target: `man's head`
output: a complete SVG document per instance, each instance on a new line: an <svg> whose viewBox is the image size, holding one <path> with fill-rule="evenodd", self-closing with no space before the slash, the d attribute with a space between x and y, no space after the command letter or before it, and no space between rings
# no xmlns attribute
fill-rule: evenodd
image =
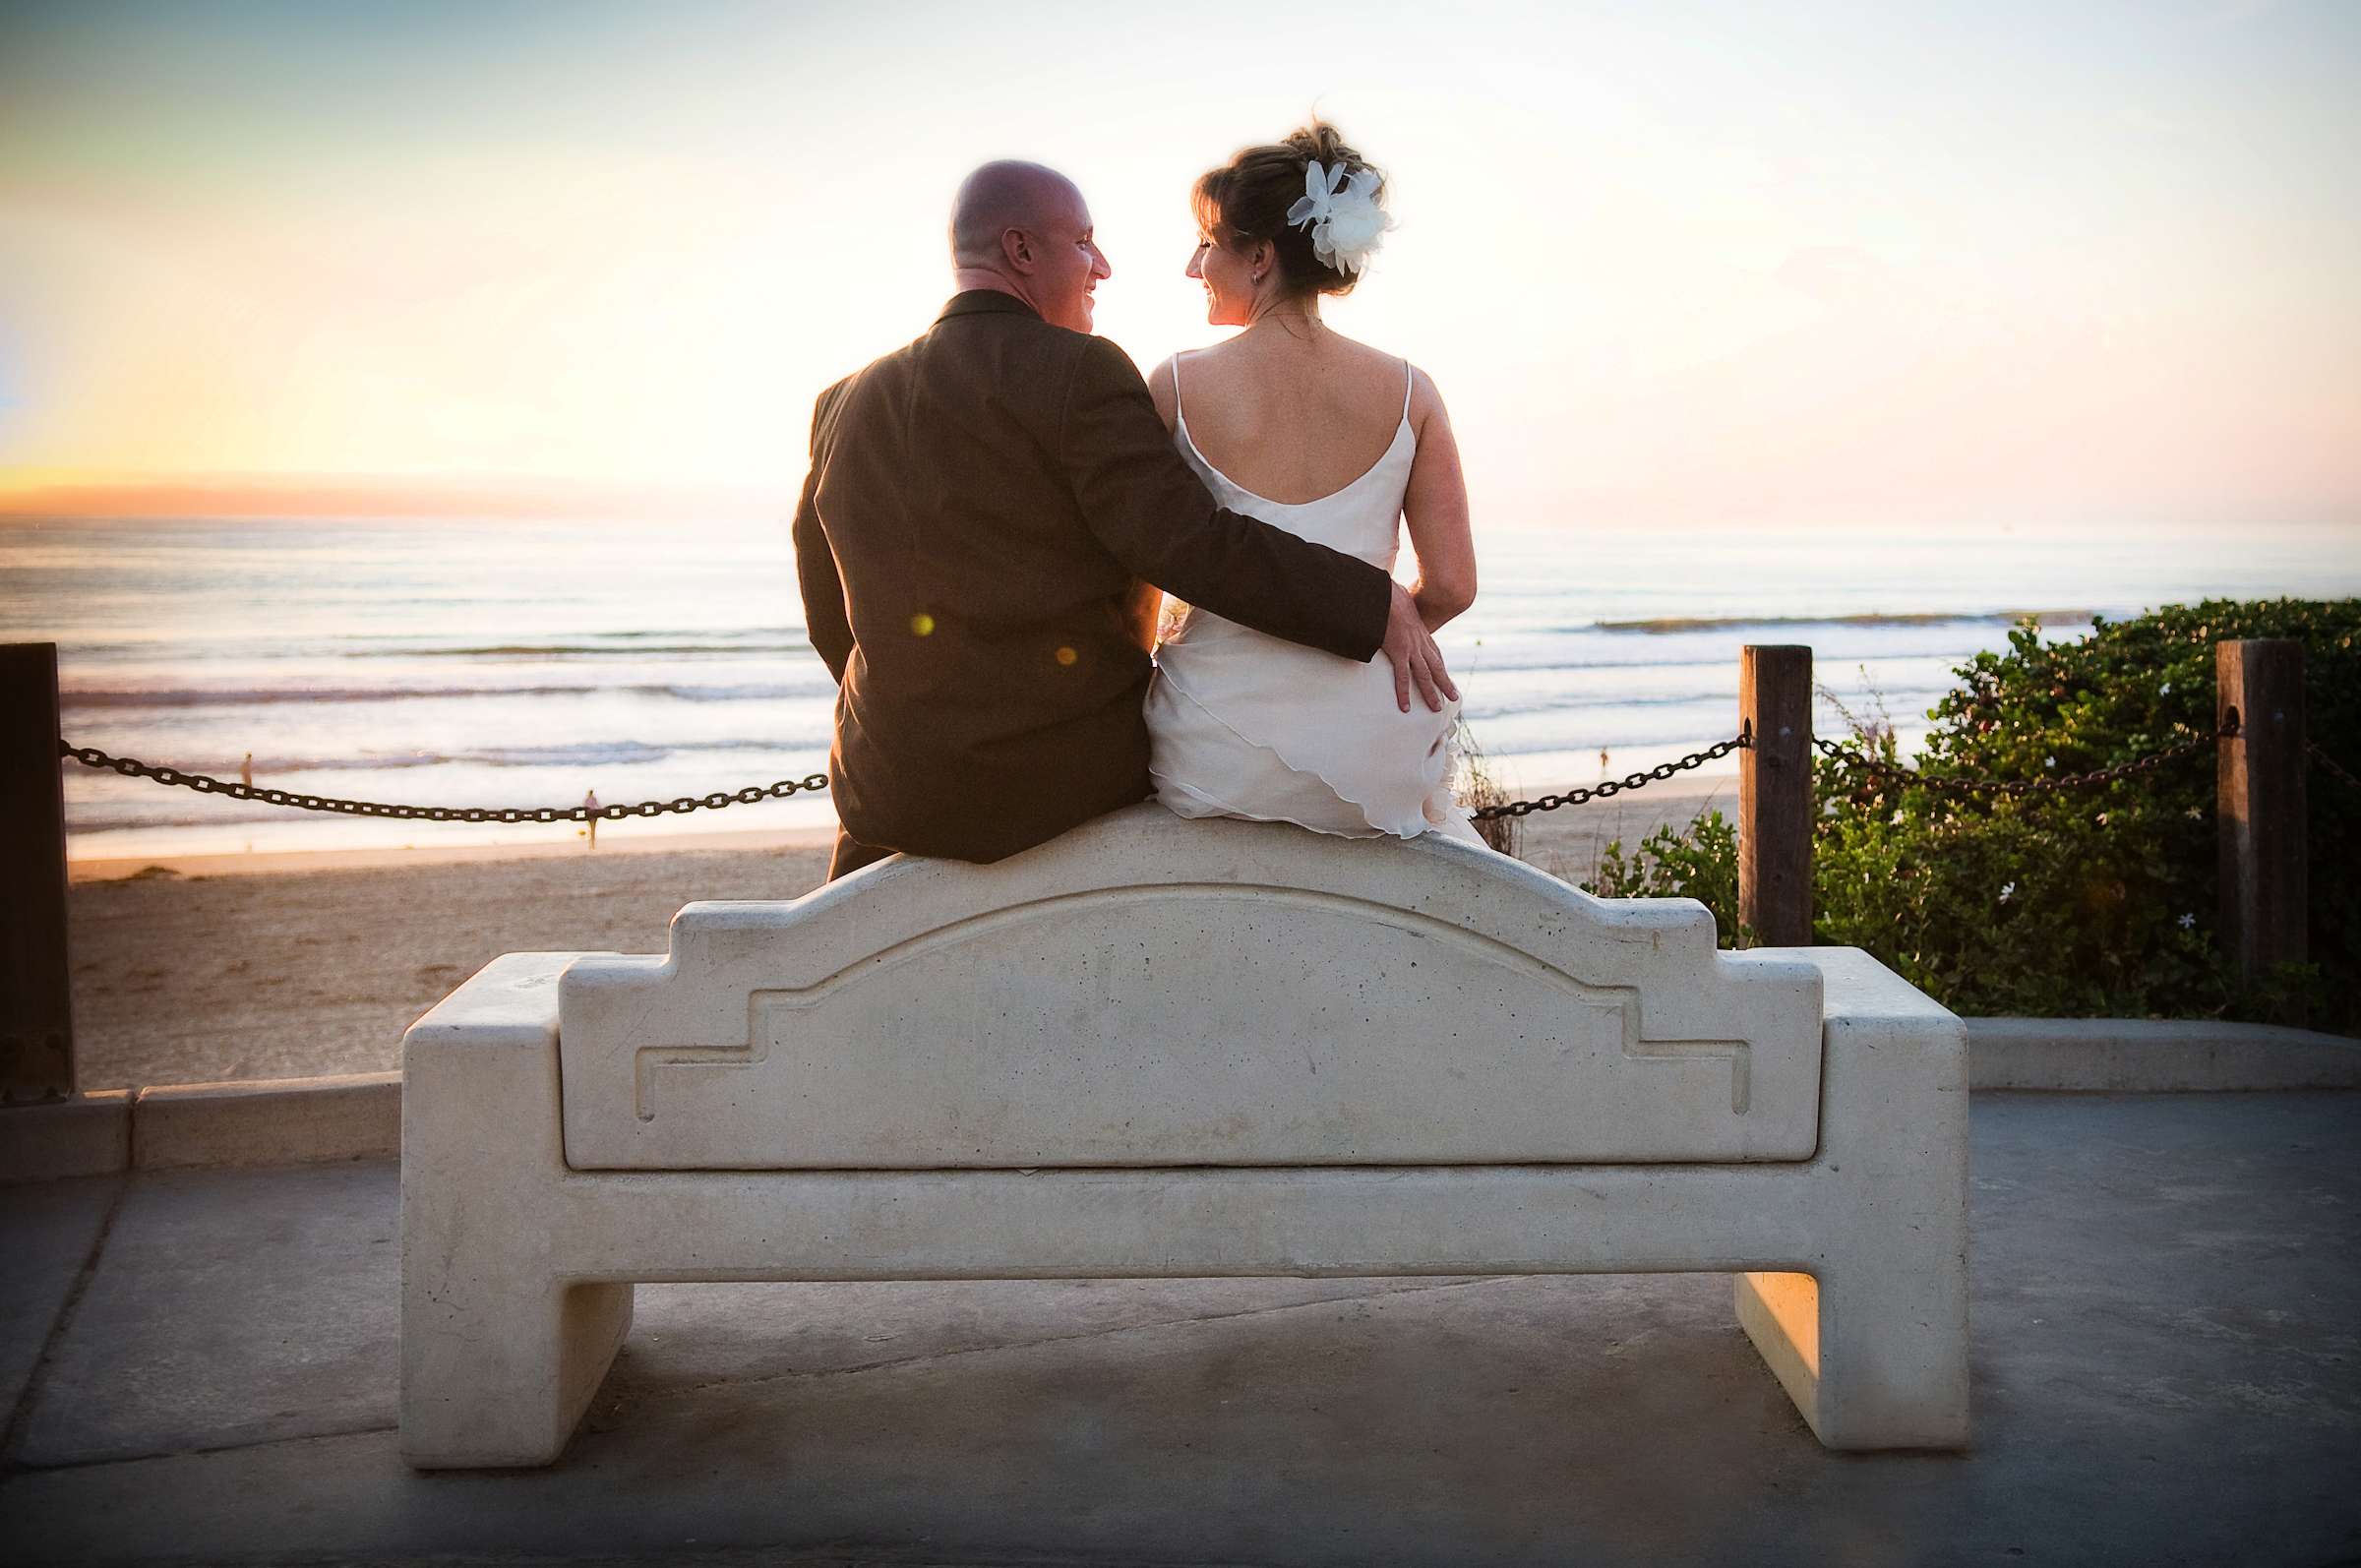
<svg viewBox="0 0 2361 1568"><path fill-rule="evenodd" d="M1083 332L1092 332L1095 283L1112 275L1110 265L1095 243L1090 214L1079 190L1069 179L1042 165L1018 161L997 161L980 166L960 184L949 224L954 268L964 286L998 287L1028 302L1050 323Z"/></svg>

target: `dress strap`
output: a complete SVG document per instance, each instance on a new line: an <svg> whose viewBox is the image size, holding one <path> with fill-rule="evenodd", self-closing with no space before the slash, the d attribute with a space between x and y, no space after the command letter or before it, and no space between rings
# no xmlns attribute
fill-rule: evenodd
<svg viewBox="0 0 2361 1568"><path fill-rule="evenodd" d="M1415 373L1410 362L1405 358L1405 397L1403 407L1402 420L1407 423L1412 399L1412 393L1415 384ZM1178 361L1176 355L1176 398L1178 398L1177 371Z"/></svg>
<svg viewBox="0 0 2361 1568"><path fill-rule="evenodd" d="M1183 421L1181 410L1181 399L1180 371L1180 353L1177 351L1172 357L1171 364L1176 416L1177 421Z"/></svg>

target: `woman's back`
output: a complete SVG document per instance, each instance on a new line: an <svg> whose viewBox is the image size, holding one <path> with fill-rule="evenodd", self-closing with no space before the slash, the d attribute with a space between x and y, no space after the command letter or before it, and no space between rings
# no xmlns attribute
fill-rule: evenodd
<svg viewBox="0 0 2361 1568"><path fill-rule="evenodd" d="M1176 357L1170 368L1171 421L1178 448L1225 507L1269 520L1303 537L1390 570L1397 553L1402 507L1418 449L1409 414L1414 375L1405 361L1380 361L1391 388L1380 392L1387 401L1371 408L1366 363L1326 384L1308 378L1261 383L1240 377L1261 367L1243 357L1230 358L1217 349ZM1200 374L1207 360L1219 360L1210 376Z"/></svg>
<svg viewBox="0 0 2361 1568"><path fill-rule="evenodd" d="M1250 494L1284 505L1300 505L1338 492L1376 465L1392 445L1409 412L1409 366L1396 357L1322 329L1301 344L1275 334L1245 333L1209 348L1175 358L1184 389L1176 394L1176 408L1187 416L1189 436L1204 460Z"/></svg>

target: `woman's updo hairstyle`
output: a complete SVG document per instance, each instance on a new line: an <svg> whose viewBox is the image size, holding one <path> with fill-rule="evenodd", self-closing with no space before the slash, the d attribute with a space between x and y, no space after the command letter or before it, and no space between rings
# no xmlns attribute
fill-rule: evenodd
<svg viewBox="0 0 2361 1568"><path fill-rule="evenodd" d="M1192 206L1202 230L1235 253L1262 240L1274 245L1286 298L1350 293L1358 276L1320 261L1314 252L1310 224L1291 224L1285 214L1304 194L1307 162L1316 160L1332 171L1341 164L1349 171L1378 173L1375 201L1384 205L1384 177L1330 125L1316 120L1278 143L1243 148L1227 163L1200 176L1192 189Z"/></svg>

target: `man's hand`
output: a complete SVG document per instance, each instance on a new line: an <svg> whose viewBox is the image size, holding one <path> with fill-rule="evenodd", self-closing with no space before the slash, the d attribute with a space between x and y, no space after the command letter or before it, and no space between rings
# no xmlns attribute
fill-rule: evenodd
<svg viewBox="0 0 2361 1568"><path fill-rule="evenodd" d="M1446 698L1457 700L1459 694L1450 679L1441 655L1410 594L1397 582L1392 585L1388 621L1381 651L1392 663L1398 706L1403 713L1411 711L1411 690L1414 682L1430 711L1440 711Z"/></svg>

